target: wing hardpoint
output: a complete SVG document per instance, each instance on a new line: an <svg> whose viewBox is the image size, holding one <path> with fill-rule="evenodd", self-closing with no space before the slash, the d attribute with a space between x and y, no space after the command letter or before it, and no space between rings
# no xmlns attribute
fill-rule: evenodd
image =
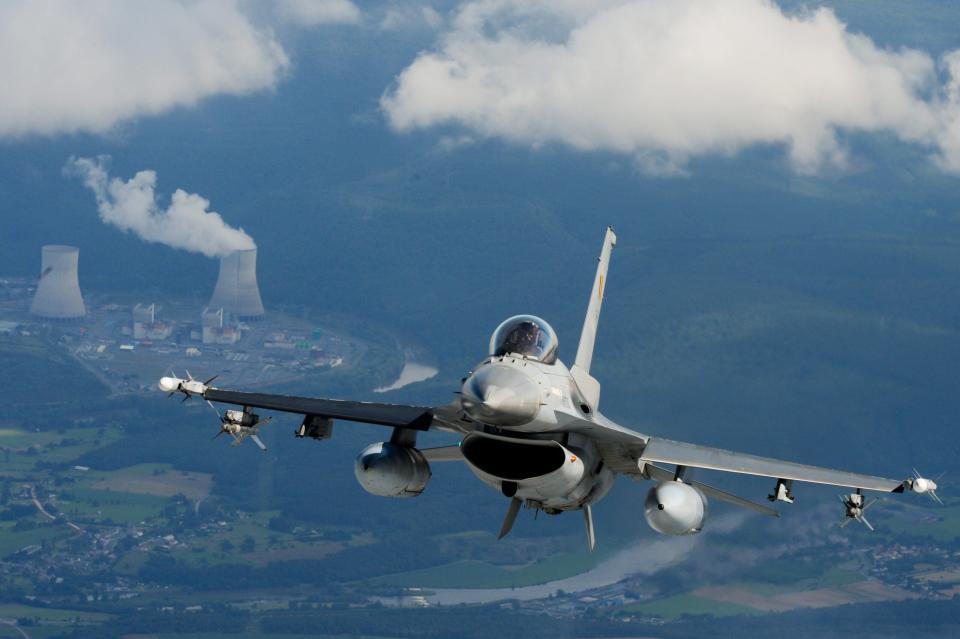
<svg viewBox="0 0 960 639"><path fill-rule="evenodd" d="M428 430L433 422L434 412L433 408L389 404L310 398L269 394L241 392L208 388L202 396L210 401L299 414L423 431Z"/></svg>
<svg viewBox="0 0 960 639"><path fill-rule="evenodd" d="M650 437L640 457L641 462L658 462L690 467L790 480L886 492L903 492L904 482L895 480L824 468L680 442Z"/></svg>

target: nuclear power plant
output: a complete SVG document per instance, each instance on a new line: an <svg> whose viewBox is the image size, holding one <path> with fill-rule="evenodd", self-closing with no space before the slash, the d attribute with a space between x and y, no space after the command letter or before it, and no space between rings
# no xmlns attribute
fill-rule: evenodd
<svg viewBox="0 0 960 639"><path fill-rule="evenodd" d="M213 294L201 312L196 297L178 297L161 288L148 287L134 292L84 290L82 296L78 277L79 249L73 246L43 245L39 281L31 274L0 275L0 334L5 341L30 340L32 350L36 334L42 336L53 352L63 349L86 368L109 378L113 392L154 392L156 372L189 368L211 374L221 371L232 384L269 384L303 378L318 369L332 369L342 365L352 353L362 352L362 339L328 331L309 320L307 314L292 316L279 307L267 321L251 321L266 318L256 276L257 249L237 251L223 257ZM135 304L131 293L142 296ZM187 282L195 287L195 277Z"/></svg>
<svg viewBox="0 0 960 639"><path fill-rule="evenodd" d="M86 312L79 285L78 272L79 249L73 246L53 245L42 246L41 276L30 309L31 314L48 319L72 319L84 317Z"/></svg>
<svg viewBox="0 0 960 639"><path fill-rule="evenodd" d="M263 317L265 312L261 299L256 276L256 268L257 248L236 251L222 258L221 257L219 274L213 294L207 307L212 311L219 309L240 319L255 319Z"/></svg>

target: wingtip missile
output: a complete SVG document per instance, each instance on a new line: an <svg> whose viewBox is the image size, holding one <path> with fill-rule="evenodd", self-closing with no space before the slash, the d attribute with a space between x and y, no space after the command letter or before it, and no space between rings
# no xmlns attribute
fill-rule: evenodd
<svg viewBox="0 0 960 639"><path fill-rule="evenodd" d="M158 388L163 392L167 392L169 397L178 392L184 394L184 401L189 398L195 396L203 396L209 387L208 383L212 378L206 382L202 382L195 379L188 373L188 379L180 378L172 375L161 377L158 383Z"/></svg>
<svg viewBox="0 0 960 639"><path fill-rule="evenodd" d="M938 485L936 480L923 477L916 469L913 469L914 476L907 480L908 487L915 493L928 495L931 499L940 505L943 505L943 500L937 495ZM938 479L944 475L942 474L936 478Z"/></svg>

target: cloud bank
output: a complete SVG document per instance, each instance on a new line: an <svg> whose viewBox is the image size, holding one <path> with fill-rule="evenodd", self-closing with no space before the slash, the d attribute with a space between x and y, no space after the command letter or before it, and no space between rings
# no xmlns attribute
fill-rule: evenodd
<svg viewBox="0 0 960 639"><path fill-rule="evenodd" d="M191 106L208 97L220 94L241 95L273 87L289 64L287 56L270 31L255 27L234 0L100 0L91 3L68 0L7 0L0 4L0 87L4 88L0 108L0 136L86 132L101 133L128 119L163 112L178 106Z"/></svg>
<svg viewBox="0 0 960 639"><path fill-rule="evenodd" d="M209 210L210 202L201 196L178 189L172 195L170 205L164 209L158 204L155 191L157 176L155 171L149 170L140 171L128 181L110 177L106 165L108 157L95 158L71 158L63 169L66 175L79 177L95 195L101 220L126 232L132 232L145 241L158 243L211 257L221 257L237 250L256 248L253 239L241 229L233 228L225 222L220 214Z"/></svg>
<svg viewBox="0 0 960 639"><path fill-rule="evenodd" d="M925 52L906 49L892 51L880 48L866 36L850 32L829 8L791 16L768 0L474 0L464 5L434 51L421 53L398 77L395 85L382 96L381 107L394 130L407 131L442 125L458 125L481 137L496 137L532 147L556 141L581 150L601 150L631 154L648 173L680 172L690 158L706 154L732 154L749 146L769 144L785 145L794 169L809 174L848 161L841 137L844 133L883 132L930 149L933 160L944 170L960 173L960 51L951 53L938 62Z"/></svg>

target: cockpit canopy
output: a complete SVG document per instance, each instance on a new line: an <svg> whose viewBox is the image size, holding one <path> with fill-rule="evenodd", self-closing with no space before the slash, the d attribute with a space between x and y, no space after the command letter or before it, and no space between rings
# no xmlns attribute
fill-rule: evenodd
<svg viewBox="0 0 960 639"><path fill-rule="evenodd" d="M510 354L521 356L548 364L552 364L557 360L558 342L556 334L551 326L541 318L529 315L519 315L510 318L501 323L492 335L490 343L490 355L499 356Z"/></svg>

